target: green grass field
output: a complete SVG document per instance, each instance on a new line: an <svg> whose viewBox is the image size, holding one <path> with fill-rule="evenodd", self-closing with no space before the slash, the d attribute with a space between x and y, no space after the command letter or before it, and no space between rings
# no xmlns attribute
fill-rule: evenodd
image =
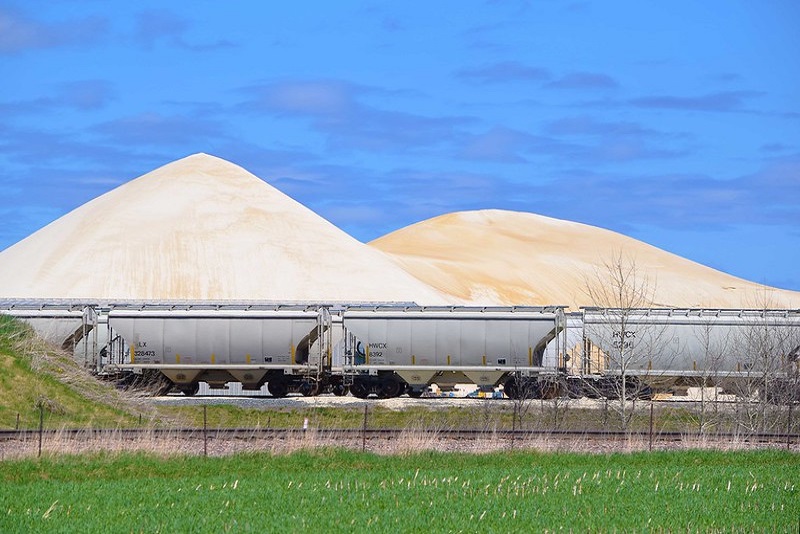
<svg viewBox="0 0 800 534"><path fill-rule="evenodd" d="M117 426L132 426L137 420L137 415L111 385L99 382L78 366L76 362L65 353L54 349L38 338L28 326L6 315L0 315L0 429L21 428L36 428L39 422L40 408L44 407L44 415L49 428L57 428L63 425L80 428L103 426L113 428Z"/></svg>
<svg viewBox="0 0 800 534"><path fill-rule="evenodd" d="M220 458L180 457L165 459L152 456L62 457L0 463L0 532L284 532L315 531L433 532L652 531L758 531L797 532L800 516L800 457L786 452L693 452L616 455L595 455L516 453L481 455L429 453L405 456L379 456L335 450L323 450L282 456L244 455Z"/></svg>

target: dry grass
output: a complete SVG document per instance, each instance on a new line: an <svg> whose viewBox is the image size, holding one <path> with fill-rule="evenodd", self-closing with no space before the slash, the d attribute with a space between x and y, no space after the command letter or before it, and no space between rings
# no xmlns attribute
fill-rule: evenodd
<svg viewBox="0 0 800 534"><path fill-rule="evenodd" d="M252 432L243 432L237 436L221 435L211 428L204 436L201 430L187 438L183 434L150 428L132 438L118 430L84 431L74 434L63 431L43 436L42 456L76 455L106 453L140 452L161 457L188 455L228 456L240 453L264 452L276 455L327 448L362 449L375 454L399 456L410 455L426 451L461 452L480 454L510 450L552 453L560 452L605 454L649 451L650 445L648 436L632 435L623 439L606 438L588 435L581 438L539 434L527 437L513 439L491 430L471 438L455 438L445 435L439 428L428 429L411 426L394 437L369 437L365 441L360 434L328 432L315 429L289 431L278 437L265 438ZM761 443L738 438L719 440L711 435L701 436L687 435L679 441L654 440L652 451L683 450L706 450L733 451L763 449L786 449L786 443ZM5 460L35 457L39 454L38 435L0 442L0 461ZM796 442L790 449L798 452L800 447Z"/></svg>

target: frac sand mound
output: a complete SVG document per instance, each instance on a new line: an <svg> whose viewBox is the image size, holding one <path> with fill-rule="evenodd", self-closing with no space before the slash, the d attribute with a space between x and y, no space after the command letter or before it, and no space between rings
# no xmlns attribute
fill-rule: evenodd
<svg viewBox="0 0 800 534"><path fill-rule="evenodd" d="M439 293L401 269L381 252L368 247L242 168L221 159L199 153L167 165L123 185L83 205L0 253L0 298L181 299L308 301L415 301L421 304L438 304L446 301Z"/></svg>
<svg viewBox="0 0 800 534"><path fill-rule="evenodd" d="M375 240L370 245L391 255L408 271L424 282L458 299L478 304L517 305L567 305L574 309L583 306L613 306L614 302L595 302L588 289L613 286L607 267L622 263L624 268L635 264L637 281L647 283L648 306L730 308L790 308L800 306L800 293L774 289L749 282L699 264L614 232L582 224L526 213L495 210L484 210L447 214L406 227Z"/></svg>

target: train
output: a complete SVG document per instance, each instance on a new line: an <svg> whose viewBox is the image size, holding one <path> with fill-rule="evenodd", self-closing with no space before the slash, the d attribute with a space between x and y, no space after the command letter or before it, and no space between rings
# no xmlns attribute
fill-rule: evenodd
<svg viewBox="0 0 800 534"><path fill-rule="evenodd" d="M26 321L40 334L101 375L157 375L169 387L193 396L203 382L216 389L232 382L251 392L265 388L275 398L295 393L310 396L327 392L364 398L419 397L432 385L471 383L485 391L502 390L504 396L516 399L556 397L648 397L659 391L674 391L695 385L716 387L741 396L757 394L775 399L800 399L800 310L642 308L626 309L588 307L569 312L565 306L419 306L413 303L299 303L171 301L55 301L14 299L0 302L0 311Z"/></svg>

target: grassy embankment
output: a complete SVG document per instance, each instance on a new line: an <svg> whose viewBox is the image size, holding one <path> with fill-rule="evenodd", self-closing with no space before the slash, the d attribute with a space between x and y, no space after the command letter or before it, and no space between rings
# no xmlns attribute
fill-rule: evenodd
<svg viewBox="0 0 800 534"><path fill-rule="evenodd" d="M800 464L796 454L772 451L723 453L717 452L685 452L619 455L538 454L521 452L485 455L428 453L389 457L327 449L284 456L244 455L221 458L176 457L167 458L139 455L71 457L5 462L0 471L0 531L5 532L123 532L248 532L317 530L322 531L462 532L599 531L757 531L796 532L800 515Z"/></svg>
<svg viewBox="0 0 800 534"><path fill-rule="evenodd" d="M47 428L70 427L104 427L129 426L137 422L142 411L132 403L122 398L110 385L99 382L78 366L66 353L56 350L37 337L30 328L23 323L5 315L0 315L0 429L15 429L19 418L19 428L38 428L41 408Z"/></svg>

